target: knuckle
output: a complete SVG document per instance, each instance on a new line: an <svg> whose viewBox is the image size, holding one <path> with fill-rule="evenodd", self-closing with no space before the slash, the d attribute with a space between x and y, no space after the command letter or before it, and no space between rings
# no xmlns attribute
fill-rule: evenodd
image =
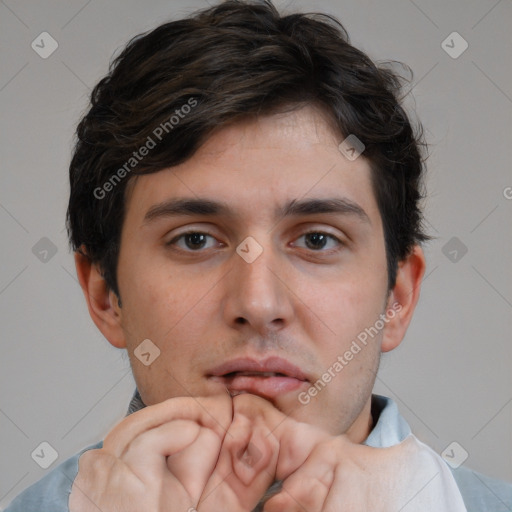
<svg viewBox="0 0 512 512"><path fill-rule="evenodd" d="M269 499L265 504L264 508L264 512L279 512L291 510L294 505L296 504L293 500L288 494L282 492Z"/></svg>
<svg viewBox="0 0 512 512"><path fill-rule="evenodd" d="M82 471L90 469L94 469L94 467L98 465L98 463L101 458L101 449L95 449L93 450L89 450L83 453L79 458L78 463L79 471Z"/></svg>
<svg viewBox="0 0 512 512"><path fill-rule="evenodd" d="M298 503L307 510L314 509L314 506L323 502L329 490L329 486L317 478L308 480L307 485L303 481L296 485L292 488L286 489L288 493L295 503Z"/></svg>

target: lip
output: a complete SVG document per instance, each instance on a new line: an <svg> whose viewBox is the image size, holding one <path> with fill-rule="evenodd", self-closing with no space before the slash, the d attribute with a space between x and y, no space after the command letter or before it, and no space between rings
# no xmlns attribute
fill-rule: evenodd
<svg viewBox="0 0 512 512"><path fill-rule="evenodd" d="M294 364L280 357L270 357L263 360L257 360L249 358L240 358L229 361L218 366L209 371L207 375L211 380L221 383L231 392L239 393L246 392L258 395L267 398L275 398L285 393L297 390L309 382L307 376Z"/></svg>

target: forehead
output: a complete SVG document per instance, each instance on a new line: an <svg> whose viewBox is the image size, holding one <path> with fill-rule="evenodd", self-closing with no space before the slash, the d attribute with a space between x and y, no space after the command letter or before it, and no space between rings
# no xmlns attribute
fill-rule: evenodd
<svg viewBox="0 0 512 512"><path fill-rule="evenodd" d="M192 197L210 198L230 205L232 209L240 214L247 213L253 218L268 216L289 201L311 197L318 198L342 197L361 206L370 218L379 216L371 184L369 164L362 156L351 162L339 151L341 137L332 127L320 111L311 106L291 112L244 120L220 129L210 136L194 155L183 164L148 175L138 176L130 180L127 198L128 203L126 221L140 221L150 207L173 198Z"/></svg>

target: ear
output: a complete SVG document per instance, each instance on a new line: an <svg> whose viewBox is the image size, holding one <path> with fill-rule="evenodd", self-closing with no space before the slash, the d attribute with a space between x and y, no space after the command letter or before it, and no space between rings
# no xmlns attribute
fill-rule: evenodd
<svg viewBox="0 0 512 512"><path fill-rule="evenodd" d="M110 290L97 265L91 263L91 260L85 255L75 251L75 262L78 278L86 300L91 318L107 340L115 347L120 348L126 348L126 342L124 333L121 323L122 316L118 297Z"/></svg>
<svg viewBox="0 0 512 512"><path fill-rule="evenodd" d="M391 291L388 298L386 309L387 322L383 333L383 337L381 347L382 352L387 352L397 347L401 342L411 321L416 305L419 299L420 289L426 266L425 259L423 251L419 245L415 245L410 254L403 260L399 262L395 286Z"/></svg>

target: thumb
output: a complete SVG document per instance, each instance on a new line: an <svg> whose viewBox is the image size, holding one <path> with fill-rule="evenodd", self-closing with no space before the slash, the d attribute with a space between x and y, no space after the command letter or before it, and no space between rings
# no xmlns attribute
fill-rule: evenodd
<svg viewBox="0 0 512 512"><path fill-rule="evenodd" d="M217 464L201 498L198 510L202 512L216 512L220 510L229 510L233 512L252 510L274 480L279 451L279 445L261 416L255 417L246 415L235 407L233 421L224 438Z"/></svg>

